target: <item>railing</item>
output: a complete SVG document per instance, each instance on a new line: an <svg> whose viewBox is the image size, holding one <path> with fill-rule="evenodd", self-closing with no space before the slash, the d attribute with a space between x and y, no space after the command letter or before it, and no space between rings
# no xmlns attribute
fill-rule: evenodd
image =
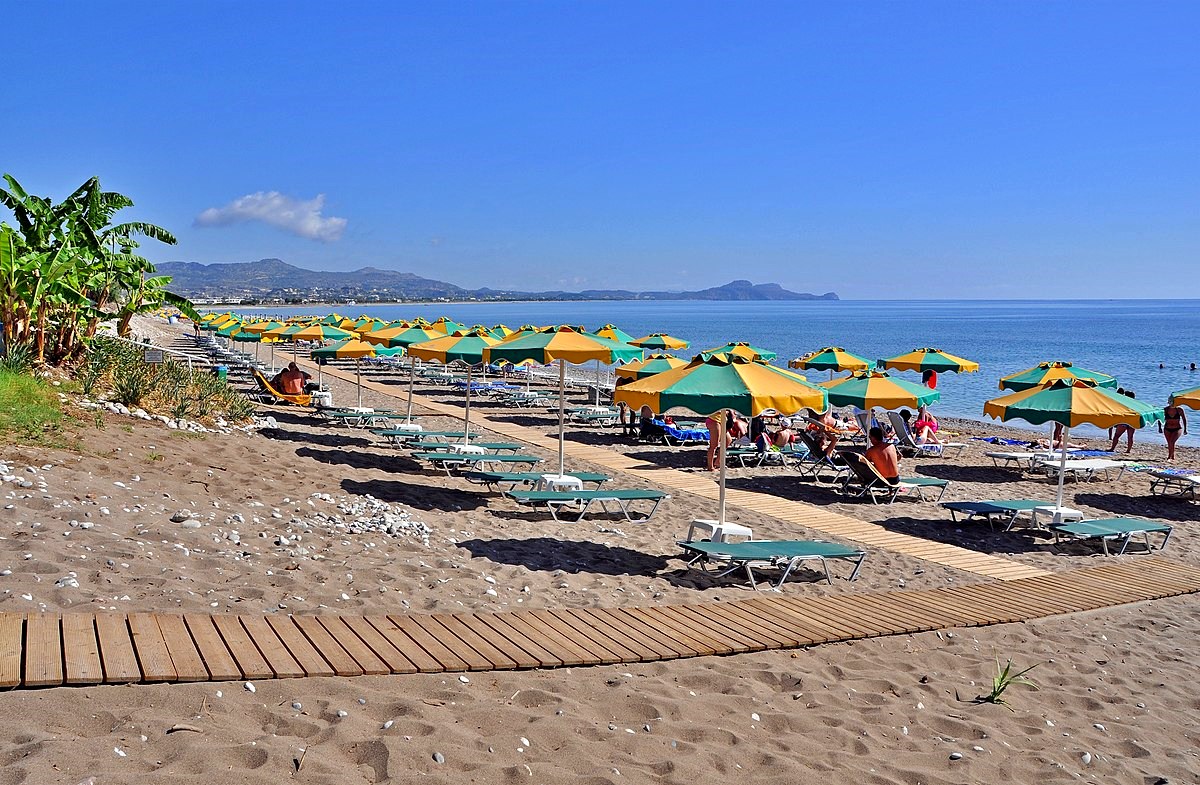
<svg viewBox="0 0 1200 785"><path fill-rule="evenodd" d="M190 374L194 373L193 361L195 358L190 354L160 346L149 342L135 340L105 333L104 337L110 339L145 348L154 350L161 351L165 354L184 358L186 360Z"/></svg>

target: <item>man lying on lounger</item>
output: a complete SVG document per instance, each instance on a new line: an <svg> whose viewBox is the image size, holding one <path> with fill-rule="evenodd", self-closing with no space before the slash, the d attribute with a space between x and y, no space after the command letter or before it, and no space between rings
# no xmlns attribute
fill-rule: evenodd
<svg viewBox="0 0 1200 785"><path fill-rule="evenodd" d="M900 458L894 446L885 441L882 429L876 426L871 428L869 432L870 447L865 451L865 456L874 466L887 482L894 485L899 481L899 464Z"/></svg>

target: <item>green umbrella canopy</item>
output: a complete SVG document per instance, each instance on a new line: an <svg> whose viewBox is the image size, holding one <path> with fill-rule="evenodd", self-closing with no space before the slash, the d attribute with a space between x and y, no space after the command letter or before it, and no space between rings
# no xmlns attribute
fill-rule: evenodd
<svg viewBox="0 0 1200 785"><path fill-rule="evenodd" d="M330 345L314 349L311 353L312 358L337 359L348 358L352 359L376 355L378 347L354 338L349 338Z"/></svg>
<svg viewBox="0 0 1200 785"><path fill-rule="evenodd" d="M687 349L690 345L688 341L668 335L664 333L654 333L649 335L636 338L626 342L644 349L661 350L678 350Z"/></svg>
<svg viewBox="0 0 1200 785"><path fill-rule="evenodd" d="M643 361L634 361L616 369L615 376L623 383L647 377L670 370L686 366L689 362L668 354L652 354Z"/></svg>
<svg viewBox="0 0 1200 785"><path fill-rule="evenodd" d="M357 320L354 324L353 330L360 334L370 332L388 327L390 324L374 318L366 318Z"/></svg>
<svg viewBox="0 0 1200 785"><path fill-rule="evenodd" d="M410 344L407 349L409 355L419 359L440 362L446 364L457 362L475 365L485 361L484 351L499 342L493 338L484 330L459 331L451 335L443 335L424 342Z"/></svg>
<svg viewBox="0 0 1200 785"><path fill-rule="evenodd" d="M363 336L365 340L371 343L392 347L404 347L412 344L425 342L439 337L443 337L443 333L423 327L390 327Z"/></svg>
<svg viewBox="0 0 1200 785"><path fill-rule="evenodd" d="M291 340L343 340L356 337L356 333L328 325L318 324L305 327L291 334Z"/></svg>
<svg viewBox="0 0 1200 785"><path fill-rule="evenodd" d="M985 402L984 411L988 416L1004 421L1020 419L1035 425L1055 423L1070 427L1086 424L1107 428L1122 424L1138 428L1163 420L1164 414L1162 409L1098 385L1089 380L1056 380L1044 387L1025 389Z"/></svg>
<svg viewBox="0 0 1200 785"><path fill-rule="evenodd" d="M874 364L869 360L839 347L826 347L788 362L790 367L807 370L852 371L860 371L870 369Z"/></svg>
<svg viewBox="0 0 1200 785"><path fill-rule="evenodd" d="M488 349L487 358L490 362L505 360L514 363L529 361L545 364L560 360L575 364L597 361L610 364L620 362L627 362L641 358L643 350L626 344L609 340L580 330L571 326L558 326L544 331L527 334L519 338L511 338Z"/></svg>
<svg viewBox="0 0 1200 785"><path fill-rule="evenodd" d="M765 363L775 359L778 354L772 351L753 346L746 342L732 342L723 346L707 350L701 353L702 356L716 354L730 354L752 360L760 361Z"/></svg>
<svg viewBox="0 0 1200 785"><path fill-rule="evenodd" d="M217 334L222 336L229 337L234 333L242 330L242 323L238 321L234 321L224 326L217 330Z"/></svg>
<svg viewBox="0 0 1200 785"><path fill-rule="evenodd" d="M229 337L236 342L262 342L262 334L259 334L243 329L233 333Z"/></svg>
<svg viewBox="0 0 1200 785"><path fill-rule="evenodd" d="M794 373L756 361L746 356L703 352L684 367L670 370L620 386L614 393L614 402L624 402L636 409L646 405L658 413L681 409L705 416L728 408L748 416L756 416L769 409L786 414L793 414L807 408L823 411L827 406L828 394L825 390L802 379Z"/></svg>
<svg viewBox="0 0 1200 785"><path fill-rule="evenodd" d="M405 350L403 346L387 347L389 346L376 345L376 355L379 356L391 357L398 356L405 354Z"/></svg>
<svg viewBox="0 0 1200 785"><path fill-rule="evenodd" d="M1098 372L1076 367L1071 362L1059 361L1047 361L1025 370L1000 378L999 388L1016 391L1042 387L1054 381L1078 379L1090 380L1100 387L1115 388L1118 382L1115 377Z"/></svg>
<svg viewBox="0 0 1200 785"><path fill-rule="evenodd" d="M629 343L635 338L614 325L610 323L604 325L592 333L604 338L622 343Z"/></svg>
<svg viewBox="0 0 1200 785"><path fill-rule="evenodd" d="M443 316L433 322L429 327L434 330L448 335L452 335L456 332L466 329L464 325L451 320L447 317Z"/></svg>
<svg viewBox="0 0 1200 785"><path fill-rule="evenodd" d="M268 331L284 327L286 325L277 321L271 320L269 321L264 321L251 324L245 326L245 330L249 332L261 334Z"/></svg>
<svg viewBox="0 0 1200 785"><path fill-rule="evenodd" d="M321 318L320 323L326 325L336 325L341 323L346 318L336 313L331 313L322 319Z"/></svg>
<svg viewBox="0 0 1200 785"><path fill-rule="evenodd" d="M829 391L829 402L836 406L854 406L864 410L876 407L888 410L904 408L915 408L932 403L940 398L940 393L925 386L894 377L882 371L869 371L819 384Z"/></svg>
<svg viewBox="0 0 1200 785"><path fill-rule="evenodd" d="M979 363L955 356L936 348L918 348L906 353L879 361L879 367L896 370L921 372L934 371L939 373L948 372L974 372L979 370Z"/></svg>

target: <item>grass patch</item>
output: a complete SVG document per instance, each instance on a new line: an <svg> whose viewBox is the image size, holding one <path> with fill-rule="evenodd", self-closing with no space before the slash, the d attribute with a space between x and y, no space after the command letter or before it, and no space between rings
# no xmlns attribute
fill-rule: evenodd
<svg viewBox="0 0 1200 785"><path fill-rule="evenodd" d="M29 443L55 447L62 446L64 415L55 389L37 378L21 373L0 368L0 439L7 443Z"/></svg>

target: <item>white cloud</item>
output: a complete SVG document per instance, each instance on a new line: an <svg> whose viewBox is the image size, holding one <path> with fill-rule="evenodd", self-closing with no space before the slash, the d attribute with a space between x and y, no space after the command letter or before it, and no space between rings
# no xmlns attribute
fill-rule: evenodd
<svg viewBox="0 0 1200 785"><path fill-rule="evenodd" d="M253 193L238 198L223 207L206 209L195 218L195 225L201 227L217 227L253 221L261 222L298 236L322 242L331 242L340 239L348 222L343 218L322 216L326 195L320 194L308 201L301 201L275 191Z"/></svg>

